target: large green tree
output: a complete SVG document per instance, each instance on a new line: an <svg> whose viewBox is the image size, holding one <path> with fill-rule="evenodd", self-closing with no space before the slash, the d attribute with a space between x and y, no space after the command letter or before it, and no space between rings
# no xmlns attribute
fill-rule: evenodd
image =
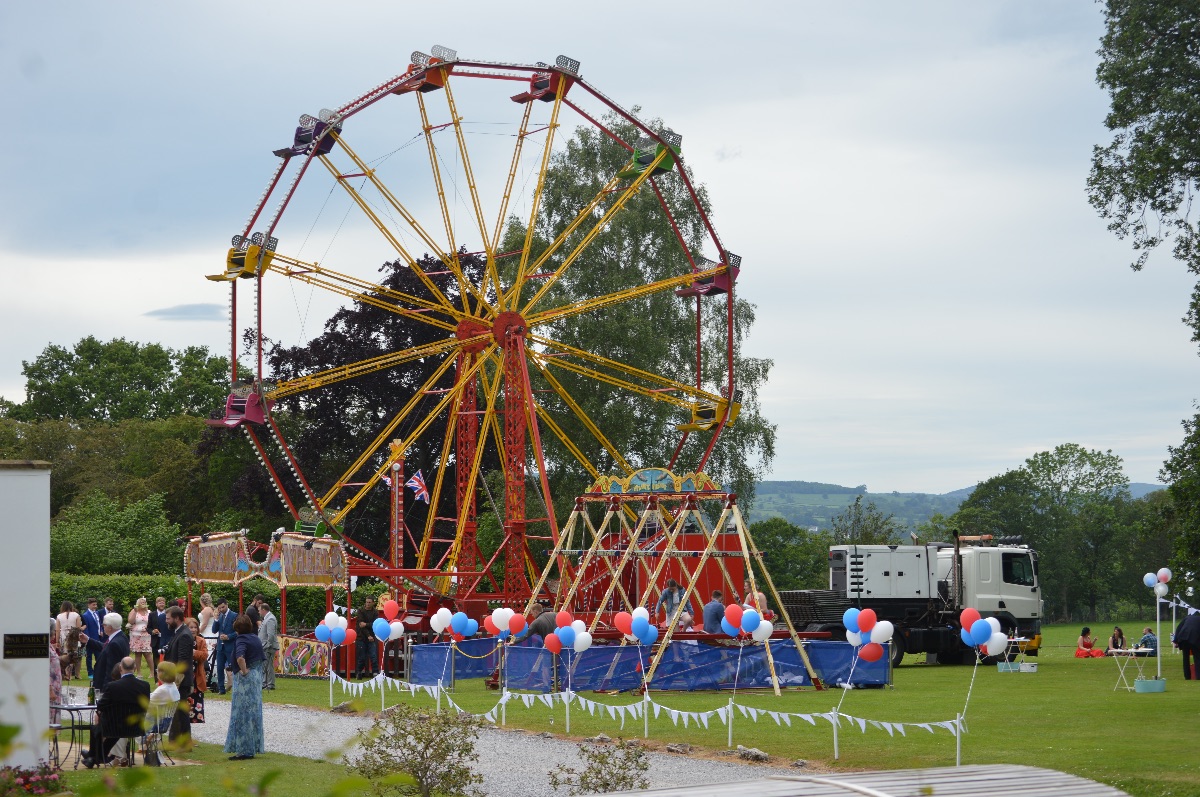
<svg viewBox="0 0 1200 797"><path fill-rule="evenodd" d="M143 344L119 338L104 343L89 335L69 349L55 344L48 345L36 359L22 363L26 384L26 400L20 404L5 403L6 414L21 420L61 419L115 421L131 419L159 419L188 414L203 417L224 404L228 384L229 364L226 358L211 355L206 347L194 346L178 351L156 344Z"/></svg>
<svg viewBox="0 0 1200 797"><path fill-rule="evenodd" d="M162 494L155 494L140 501L123 504L97 491L88 495L64 512L51 528L51 569L56 572L75 574L96 573L142 575L159 573L182 574L182 546L177 542L181 529L167 519Z"/></svg>
<svg viewBox="0 0 1200 797"><path fill-rule="evenodd" d="M858 495L853 503L831 520L832 536L834 544L849 544L870 545L891 544L898 543L902 529L891 513L885 515L872 500L863 505L863 495Z"/></svg>
<svg viewBox="0 0 1200 797"><path fill-rule="evenodd" d="M1174 552L1174 562L1176 569L1181 575L1195 569L1195 563L1200 557L1200 412L1191 418L1183 420L1184 438L1180 445L1168 448L1169 454L1159 477L1168 482L1177 534Z"/></svg>
<svg viewBox="0 0 1200 797"><path fill-rule="evenodd" d="M756 545L763 555L760 565L768 571L777 589L784 590L829 588L829 547L833 542L832 534L824 531L811 531L791 523L782 518L776 517L750 524L749 531Z"/></svg>
<svg viewBox="0 0 1200 797"><path fill-rule="evenodd" d="M1192 203L1200 184L1200 32L1200 4L1193 0L1105 0L1105 33L1101 42L1097 81L1110 95L1111 107L1104 124L1115 134L1109 144L1094 147L1091 173L1088 180L1089 200L1120 238L1130 237L1138 254L1133 267L1141 270L1152 250L1169 238L1174 237L1173 255L1195 274L1200 274L1200 230ZM1192 327L1194 340L1200 342L1200 284L1196 285L1186 321Z"/></svg>

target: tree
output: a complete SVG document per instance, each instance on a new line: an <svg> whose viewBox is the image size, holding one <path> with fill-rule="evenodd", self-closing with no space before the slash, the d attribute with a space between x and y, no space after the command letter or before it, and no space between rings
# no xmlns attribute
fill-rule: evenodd
<svg viewBox="0 0 1200 797"><path fill-rule="evenodd" d="M884 515L871 500L864 508L862 501L863 495L859 494L850 506L833 518L831 525L834 544L855 544L862 545L891 544L897 541L902 530L892 514Z"/></svg>
<svg viewBox="0 0 1200 797"><path fill-rule="evenodd" d="M359 731L358 739L363 751L356 759L344 758L347 770L362 776L369 782L372 793L380 797L391 795L418 795L428 797L437 794L452 797L463 795L483 795L476 786L484 780L470 766L479 759L475 747L482 721L470 715L447 712L429 714L403 702L380 714L371 729Z"/></svg>
<svg viewBox="0 0 1200 797"><path fill-rule="evenodd" d="M89 335L71 349L51 344L32 362L23 361L23 374L26 379L26 401L18 405L7 404L5 415L21 420L60 419L115 421L130 419L158 419L187 414L205 417L213 410L222 406L227 393L229 366L227 358L210 356L207 347L191 347L177 351L155 344L141 344L120 338L104 343Z"/></svg>
<svg viewBox="0 0 1200 797"><path fill-rule="evenodd" d="M1195 416L1182 422L1185 432L1183 441L1177 446L1168 448L1169 456L1160 473L1160 477L1169 484L1168 490L1173 504L1172 510L1177 529L1173 564L1177 573L1183 574L1195 569L1195 563L1200 557L1200 411Z"/></svg>
<svg viewBox="0 0 1200 797"><path fill-rule="evenodd" d="M812 532L791 523L783 518L776 517L750 524L749 530L758 550L763 553L762 566L770 575L777 589L784 590L828 588L828 549L834 538L827 532Z"/></svg>
<svg viewBox="0 0 1200 797"><path fill-rule="evenodd" d="M51 529L50 542L52 571L71 574L112 574L141 575L161 573L177 574L182 572L183 548L178 542L180 528L166 519L162 495L158 494L123 506L97 490L65 511Z"/></svg>
<svg viewBox="0 0 1200 797"><path fill-rule="evenodd" d="M1088 184L1088 199L1120 239L1131 235L1137 256L1132 268L1141 270L1153 249L1174 235L1173 256L1195 274L1200 274L1200 231L1191 204L1200 182L1200 80L1200 5L1174 0L1105 0L1106 31L1102 39L1096 81L1109 92L1111 108L1104 125L1116 134L1107 146L1095 146ZM1194 340L1200 342L1200 283L1196 284L1185 323L1192 327Z"/></svg>
<svg viewBox="0 0 1200 797"><path fill-rule="evenodd" d="M1100 496L1114 497L1128 493L1129 480L1123 471L1122 459L1110 451L1087 450L1077 444L1060 444L1052 452L1040 452L1027 459L1025 466L1041 499L1055 506L1070 506L1076 502Z"/></svg>

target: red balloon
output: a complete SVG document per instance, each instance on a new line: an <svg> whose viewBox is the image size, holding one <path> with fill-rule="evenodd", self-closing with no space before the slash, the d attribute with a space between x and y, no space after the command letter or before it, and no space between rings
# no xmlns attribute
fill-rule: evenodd
<svg viewBox="0 0 1200 797"><path fill-rule="evenodd" d="M629 635L632 633L631 625L632 619L632 615L628 612L623 611L616 613L613 620L614 625L622 634Z"/></svg>
<svg viewBox="0 0 1200 797"><path fill-rule="evenodd" d="M857 622L861 633L869 633L875 626L877 622L876 612L870 608L861 610L857 618Z"/></svg>
<svg viewBox="0 0 1200 797"><path fill-rule="evenodd" d="M485 615L483 622L484 627L487 632L494 635L498 635L499 631L489 615Z"/></svg>
<svg viewBox="0 0 1200 797"><path fill-rule="evenodd" d="M523 615L515 614L510 619L508 625L508 630L514 634L518 634L522 632L527 624L527 620Z"/></svg>
<svg viewBox="0 0 1200 797"><path fill-rule="evenodd" d="M347 628L345 632L346 636L345 637L344 644L348 645L352 645L356 642L357 633L354 628Z"/></svg>
<svg viewBox="0 0 1200 797"><path fill-rule="evenodd" d="M743 609L740 605L734 604L729 604L725 610L725 618L733 628L740 628L743 615Z"/></svg>
<svg viewBox="0 0 1200 797"><path fill-rule="evenodd" d="M399 613L400 607L398 603L394 600L389 600L384 603L382 608L384 616L389 623L395 620Z"/></svg>
<svg viewBox="0 0 1200 797"><path fill-rule="evenodd" d="M556 654L560 653L562 649L562 642L556 634L549 634L544 641L544 645L551 653Z"/></svg>
<svg viewBox="0 0 1200 797"><path fill-rule="evenodd" d="M882 658L884 652L883 648L880 644L871 642L865 645L859 650L859 655L862 660L869 662L875 662Z"/></svg>
<svg viewBox="0 0 1200 797"><path fill-rule="evenodd" d="M980 614L975 608L965 608L960 615L960 623L962 628L969 630L975 622L982 618Z"/></svg>
<svg viewBox="0 0 1200 797"><path fill-rule="evenodd" d="M574 619L571 613L563 609L556 614L556 624L558 628L570 626Z"/></svg>

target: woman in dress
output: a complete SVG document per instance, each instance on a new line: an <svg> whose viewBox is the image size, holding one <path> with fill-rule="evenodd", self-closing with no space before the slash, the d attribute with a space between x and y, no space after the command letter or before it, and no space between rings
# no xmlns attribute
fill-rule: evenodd
<svg viewBox="0 0 1200 797"><path fill-rule="evenodd" d="M1084 627L1077 642L1077 648L1075 652L1075 658L1081 658L1102 657L1106 654L1102 651L1094 648L1096 641L1091 635L1091 631L1090 627Z"/></svg>
<svg viewBox="0 0 1200 797"><path fill-rule="evenodd" d="M151 636L148 629L149 615L148 603L145 597L139 597L128 617L130 652L135 662L135 673L140 677L141 669L141 664L144 658L152 677L155 671L151 642Z"/></svg>
<svg viewBox="0 0 1200 797"><path fill-rule="evenodd" d="M71 601L63 601L60 607L60 611L56 618L57 626L57 646L60 657L67 653L72 656L78 649L78 630L73 640L75 646L71 645L70 633L72 629L83 629L82 619ZM67 672L68 681L74 674L72 666L74 658L69 658ZM60 668L63 663L60 658Z"/></svg>
<svg viewBox="0 0 1200 797"><path fill-rule="evenodd" d="M56 638L57 623L54 617L50 620L49 673L49 701L52 706L62 704L62 684L60 663L54 642ZM59 723L59 710L50 709L50 723Z"/></svg>
<svg viewBox="0 0 1200 797"><path fill-rule="evenodd" d="M1114 650L1122 650L1128 647L1122 629L1118 626L1116 626L1111 636L1105 653L1108 654Z"/></svg>
<svg viewBox="0 0 1200 797"><path fill-rule="evenodd" d="M241 613L234 622L235 642L230 717L224 751L231 754L229 761L252 759L258 753L265 752L265 743L262 708L262 692L265 655L260 641L254 631L253 620Z"/></svg>
<svg viewBox="0 0 1200 797"><path fill-rule="evenodd" d="M195 646L193 655L194 663L194 686L192 694L188 696L189 706L189 719L192 724L204 724L204 697L207 686L207 676L206 667L209 653L206 639L199 633L200 625L196 618L189 617L185 620L195 639Z"/></svg>

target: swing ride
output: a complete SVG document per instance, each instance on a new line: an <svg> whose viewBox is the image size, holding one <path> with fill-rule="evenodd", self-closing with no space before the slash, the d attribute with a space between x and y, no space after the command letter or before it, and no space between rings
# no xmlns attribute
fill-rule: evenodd
<svg viewBox="0 0 1200 797"><path fill-rule="evenodd" d="M413 626L424 625L437 606L449 603L479 618L492 606L568 602L590 607L592 627L610 622L612 613L656 598L667 575L687 581L690 593L727 583L735 596L754 553L734 497L703 475L718 441L741 410L735 371L734 289L741 259L724 248L682 159L682 136L646 124L581 78L579 61L560 55L551 66L460 59L455 51L436 45L429 54L414 52L408 70L335 109L302 117L247 221L233 238L222 271L207 278L229 288L232 385L222 416L209 422L245 435L301 534L341 541L350 576L378 578L391 586ZM375 308L424 333L421 344L287 378L267 373L264 336L296 302L298 289ZM388 409L390 416L328 485L307 478L273 411L278 401L307 401L366 375L418 369L422 377ZM669 369L655 371L557 335L565 323L674 294L694 318L694 335L672 345L680 355ZM658 254L659 271L610 290L584 272L590 248L633 202L651 192L675 237L674 251ZM573 121L628 151L623 163L559 230L544 227L544 196L562 126L573 113ZM613 395L622 415L637 417L640 407L670 408L674 430L653 459L665 469L643 469L605 432L612 419L587 413L579 397L595 393ZM378 489L388 489L391 505L388 551L377 550L356 536L348 518ZM304 257L312 212L337 196L347 205L335 256ZM560 530L551 489L551 472L585 473L595 484ZM473 158L468 139L508 108L511 149L503 158ZM484 500L499 514L501 541L488 556L477 539ZM643 477L675 479L674 472L692 481L649 499L631 486ZM496 200L485 214L486 179L477 179L474 165L509 163L495 182ZM414 288L404 291L374 276L384 260L397 261ZM405 506L405 484L426 492L424 522L412 523ZM406 470L405 456L417 446L439 453L422 472ZM412 164L389 173L391 155L423 151L427 159L418 176ZM722 503L718 529L699 509L697 496ZM242 340L249 341L251 379L238 378ZM484 477L491 469L503 473L498 502ZM604 504L602 526L593 526L585 508ZM398 148L394 130L418 131ZM621 496L596 488L624 484ZM622 544L623 555L598 554ZM685 234L684 216L698 235ZM238 323L252 328L243 340Z"/></svg>

